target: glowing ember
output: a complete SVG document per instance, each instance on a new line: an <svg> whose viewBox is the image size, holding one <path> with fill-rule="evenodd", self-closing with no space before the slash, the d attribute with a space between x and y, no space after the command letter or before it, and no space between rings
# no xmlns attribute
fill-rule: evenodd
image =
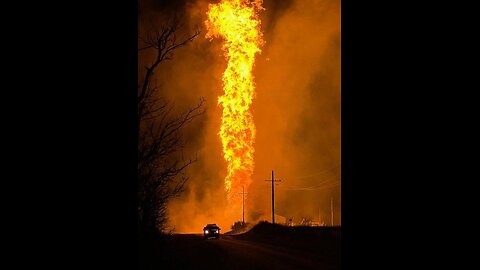
<svg viewBox="0 0 480 270"><path fill-rule="evenodd" d="M251 177L254 167L253 155L254 151L255 129L253 118L250 108L255 93L252 72L255 59L255 54L261 51L259 47L263 43L260 28L260 22L257 12L263 9L261 0L252 1L244 0L224 0L217 4L210 4L206 23L208 31L206 37L212 39L217 36L224 40L223 48L228 64L223 76L224 88L224 95L220 96L218 101L223 107L222 121L219 134L223 145L224 158L227 162L228 173L225 179L225 187L230 200L232 195L232 190L241 191L242 186L248 187L251 182Z"/></svg>

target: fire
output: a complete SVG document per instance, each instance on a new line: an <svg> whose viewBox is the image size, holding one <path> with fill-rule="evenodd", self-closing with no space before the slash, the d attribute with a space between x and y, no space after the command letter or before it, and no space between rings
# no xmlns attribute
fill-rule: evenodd
<svg viewBox="0 0 480 270"><path fill-rule="evenodd" d="M259 47L263 44L260 28L260 22L257 12L263 9L261 0L250 1L246 0L222 0L219 4L209 4L208 19L205 23L208 29L206 37L211 39L218 37L224 39L223 48L227 62L227 67L223 75L224 93L218 100L218 104L222 105L223 111L220 130L219 134L222 142L224 157L227 162L227 168L228 172L225 178L225 188L230 200L232 196L232 190L241 191L243 186L248 188L254 168L254 161L253 157L254 151L255 127L250 106L255 95L252 71L255 59L255 55L261 51Z"/></svg>

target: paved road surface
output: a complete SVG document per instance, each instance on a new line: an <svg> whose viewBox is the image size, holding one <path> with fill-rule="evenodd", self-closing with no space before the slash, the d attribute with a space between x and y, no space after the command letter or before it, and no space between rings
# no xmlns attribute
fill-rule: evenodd
<svg viewBox="0 0 480 270"><path fill-rule="evenodd" d="M220 239L211 239L207 240L203 239L202 235L186 234L174 235L164 244L164 248L152 257L158 264L150 269L158 269L159 265L162 269L278 269L340 269L340 244L322 243L313 243L315 248L309 248L303 251L296 248L292 248L288 243L274 244L256 241L245 240L241 240L231 236L222 235Z"/></svg>

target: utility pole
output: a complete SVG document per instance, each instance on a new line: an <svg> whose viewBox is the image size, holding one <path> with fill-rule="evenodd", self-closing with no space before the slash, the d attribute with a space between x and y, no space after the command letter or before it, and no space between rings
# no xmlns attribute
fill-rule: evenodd
<svg viewBox="0 0 480 270"><path fill-rule="evenodd" d="M243 188L243 192L239 194L242 194L242 225L246 224L245 223L244 218L244 195L248 193L245 193L244 189L244 185L242 188Z"/></svg>
<svg viewBox="0 0 480 270"><path fill-rule="evenodd" d="M331 197L331 225L334 226L334 222L333 219L334 221L333 206L333 197Z"/></svg>
<svg viewBox="0 0 480 270"><path fill-rule="evenodd" d="M318 223L320 227L321 221L321 213L320 206L318 211L319 215L319 223Z"/></svg>
<svg viewBox="0 0 480 270"><path fill-rule="evenodd" d="M272 169L272 176L271 180L264 180L267 181L271 181L272 183L272 224L275 224L274 207L274 182L278 182L283 181L279 179L277 180L274 179L274 172Z"/></svg>

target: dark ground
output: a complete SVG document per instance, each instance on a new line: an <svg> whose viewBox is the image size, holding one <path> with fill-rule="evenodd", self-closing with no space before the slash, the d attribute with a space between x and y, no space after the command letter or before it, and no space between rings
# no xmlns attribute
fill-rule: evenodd
<svg viewBox="0 0 480 270"><path fill-rule="evenodd" d="M256 226L248 232L240 235L221 235L220 240L213 239L205 240L201 234L181 234L159 237L157 241L152 243L153 248L146 248L140 249L140 269L326 269L340 269L340 244L341 236L339 227L286 227L277 225L273 226L267 222Z"/></svg>

